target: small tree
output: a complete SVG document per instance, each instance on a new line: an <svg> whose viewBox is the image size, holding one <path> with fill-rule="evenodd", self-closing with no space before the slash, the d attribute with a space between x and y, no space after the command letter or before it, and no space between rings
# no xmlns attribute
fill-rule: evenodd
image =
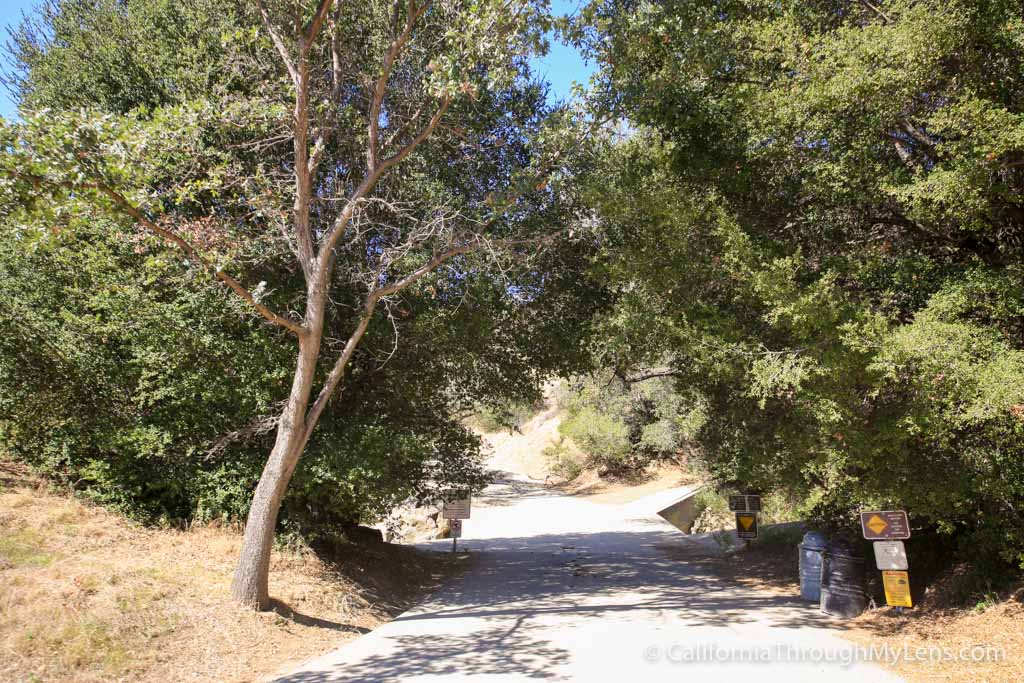
<svg viewBox="0 0 1024 683"><path fill-rule="evenodd" d="M558 181L571 136L557 132L565 118L536 115L528 127L503 125L500 115L479 126L481 109L515 108L513 85L524 78L526 56L542 48L546 3L517 0L466 3L402 0L393 3L322 0L314 4L256 2L262 30L233 37L238 67L264 79L260 96L224 94L220 100L119 117L25 112L23 124L3 126L3 206L15 238L59 234L96 210L129 218L134 225L181 250L191 266L201 267L297 343L294 377L276 424L276 438L252 500L231 592L241 603L261 609L269 607L268 572L277 515L290 480L321 415L342 384L349 364L377 310L445 264L467 273L477 267L467 260L475 251L524 258L555 237L550 221L560 200ZM302 283L300 294L287 298L288 281L249 288L226 270L256 252L276 258L283 249ZM356 310L347 340L326 339L325 324L346 318L348 306ZM260 60L268 40L280 61L277 69ZM361 291L357 301L336 301L339 281L346 292ZM461 183L431 183L431 177L460 172Z"/></svg>

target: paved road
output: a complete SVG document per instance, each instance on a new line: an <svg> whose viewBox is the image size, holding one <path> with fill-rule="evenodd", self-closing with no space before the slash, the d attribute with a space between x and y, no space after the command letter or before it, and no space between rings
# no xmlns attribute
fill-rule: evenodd
<svg viewBox="0 0 1024 683"><path fill-rule="evenodd" d="M850 656L854 648L832 632L841 624L819 613L816 608L793 598L743 589L716 578L686 537L652 514L658 501L648 500L621 506L603 505L552 493L518 475L507 474L475 503L459 546L473 553L471 568L421 606L279 680L289 683L425 681L610 681L628 683L699 681L829 681L899 681L882 669L858 661L849 667L833 660ZM450 540L434 546L448 549Z"/></svg>

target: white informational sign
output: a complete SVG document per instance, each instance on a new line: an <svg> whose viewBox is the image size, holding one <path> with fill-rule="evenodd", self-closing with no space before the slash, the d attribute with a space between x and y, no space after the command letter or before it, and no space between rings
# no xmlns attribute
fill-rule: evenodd
<svg viewBox="0 0 1024 683"><path fill-rule="evenodd" d="M903 540L896 540L894 541L875 541L873 545L877 568L880 570L908 570L908 563Z"/></svg>
<svg viewBox="0 0 1024 683"><path fill-rule="evenodd" d="M462 519L455 518L450 520L450 537L454 539L462 537Z"/></svg>
<svg viewBox="0 0 1024 683"><path fill-rule="evenodd" d="M471 507L470 498L453 501L444 502L442 515L444 519L454 520L459 519L469 519Z"/></svg>

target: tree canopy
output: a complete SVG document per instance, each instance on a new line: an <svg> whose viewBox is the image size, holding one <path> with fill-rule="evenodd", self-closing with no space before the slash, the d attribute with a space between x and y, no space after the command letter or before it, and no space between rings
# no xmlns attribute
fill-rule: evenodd
<svg viewBox="0 0 1024 683"><path fill-rule="evenodd" d="M617 292L614 312L605 316L597 351L602 363L624 377L665 365L688 406L679 416L707 415L694 443L724 486L797 494L807 515L848 527L861 507L908 508L917 519L984 554L1024 562L1024 537L1012 521L1024 500L1024 376L1021 241L1024 228L1024 16L1017 2L645 2L613 1L589 4L570 31L600 64L593 106L616 111L631 123L627 139L610 145L589 194L607 238L600 272Z"/></svg>
<svg viewBox="0 0 1024 683"><path fill-rule="evenodd" d="M7 450L111 505L149 519L248 518L257 550L278 528L313 539L381 515L400 501L466 493L484 484L478 440L458 419L469 410L531 400L552 375L583 377L567 405L566 431L612 471L687 451L725 488L786 494L806 518L848 528L861 507L907 508L916 524L994 564L1024 563L1024 534L1016 523L1024 495L1024 8L1012 0L767 1L594 0L569 21L554 21L545 1L251 2L228 0L49 0L10 39L17 65L4 81L19 97L22 119L0 125L0 324L0 432ZM583 106L551 105L528 65L554 27L599 64ZM244 602L264 604L257 575L237 593Z"/></svg>
<svg viewBox="0 0 1024 683"><path fill-rule="evenodd" d="M582 252L553 245L579 213L566 184L586 157L586 130L570 110L551 108L526 63L541 48L548 20L543 3L376 2L250 3L211 0L120 2L58 1L13 36L19 71L9 78L22 98L21 121L4 123L0 213L4 228L4 284L14 303L2 313L14 329L3 363L21 381L2 390L4 437L17 454L126 509L169 518L249 515L235 589L241 601L265 607L269 545L278 523L306 536L324 536L362 519L372 519L401 501L463 494L484 484L478 441L457 419L474 405L532 398L546 375L583 366L581 339L602 296L579 275Z"/></svg>

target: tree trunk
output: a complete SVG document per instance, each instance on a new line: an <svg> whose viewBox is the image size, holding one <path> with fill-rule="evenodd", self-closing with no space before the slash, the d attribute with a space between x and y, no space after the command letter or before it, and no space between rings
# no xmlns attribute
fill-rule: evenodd
<svg viewBox="0 0 1024 683"><path fill-rule="evenodd" d="M309 438L306 416L319 355L324 303L313 286L307 310L307 335L300 339L296 369L289 398L278 424L275 443L254 493L246 524L240 556L234 574L231 589L232 596L242 604L258 610L270 609L268 577L271 553L279 509L291 478Z"/></svg>
<svg viewBox="0 0 1024 683"><path fill-rule="evenodd" d="M301 426L292 425L286 430L283 425L284 420L282 415L282 425L279 425L277 440L255 490L246 524L242 547L231 588L232 595L239 602L254 609L265 610L270 607L269 588L269 565L277 518L281 502L304 445Z"/></svg>

